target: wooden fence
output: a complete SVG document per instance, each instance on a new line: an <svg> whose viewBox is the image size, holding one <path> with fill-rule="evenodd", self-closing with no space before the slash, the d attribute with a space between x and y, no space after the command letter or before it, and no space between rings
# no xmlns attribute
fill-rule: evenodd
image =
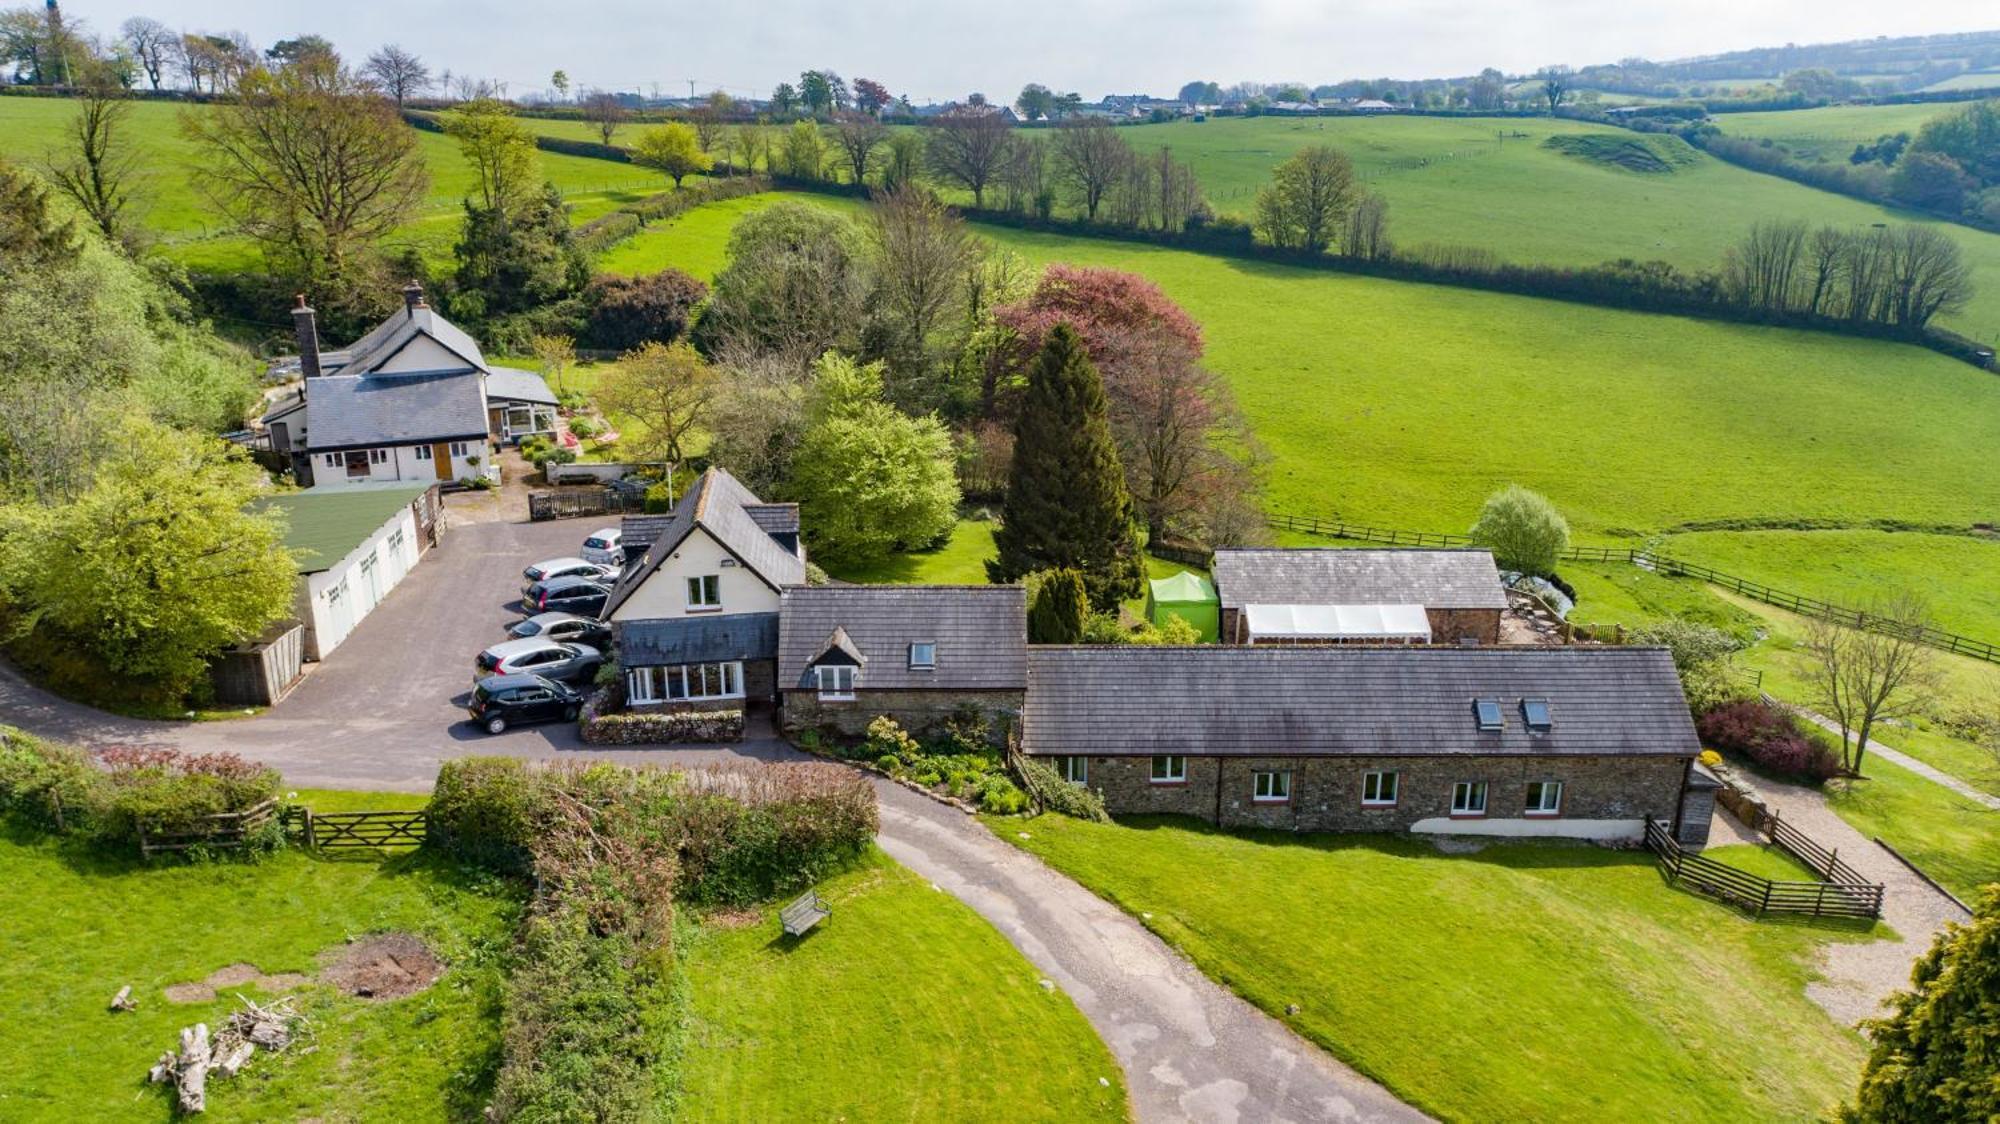
<svg viewBox="0 0 2000 1124"><path fill-rule="evenodd" d="M332 813L314 813L310 808L298 807L289 810L287 826L308 848L316 850L375 849L423 845L428 835L428 817L426 811L367 811Z"/></svg>
<svg viewBox="0 0 2000 1124"><path fill-rule="evenodd" d="M1773 881L1689 852L1674 839L1663 821L1648 819L1645 831L1645 844L1656 854L1659 868L1670 882L1744 909L1759 917L1769 914L1793 914L1820 917L1880 918L1884 886L1865 882L1836 857L1787 825L1776 824L1788 835L1772 834L1773 844L1830 879L1817 882ZM1803 843L1807 849L1793 849Z"/></svg>
<svg viewBox="0 0 2000 1124"><path fill-rule="evenodd" d="M530 520L535 521L644 511L644 494L601 487L534 493L528 497Z"/></svg>
<svg viewBox="0 0 2000 1124"><path fill-rule="evenodd" d="M215 814L203 817L200 822L203 826L194 831L169 833L151 829L142 821L137 825L139 845L142 857L150 858L154 853L187 851L196 847L219 849L236 849L245 846L254 834L268 825L279 813L276 798L271 798L240 812Z"/></svg>
<svg viewBox="0 0 2000 1124"><path fill-rule="evenodd" d="M1668 576L1686 577L1713 584L1754 600L1808 616L1827 619L1846 627L1895 635L1907 635L1926 646L2000 665L2000 644L1928 627L1915 629L1845 606L1775 588L1708 567L1649 551L1599 547L1574 547L1561 553L1564 561L1629 564ZM1448 548L1474 545L1468 536L1374 527L1337 520L1279 514L1268 517L1271 527L1358 541L1417 547Z"/></svg>

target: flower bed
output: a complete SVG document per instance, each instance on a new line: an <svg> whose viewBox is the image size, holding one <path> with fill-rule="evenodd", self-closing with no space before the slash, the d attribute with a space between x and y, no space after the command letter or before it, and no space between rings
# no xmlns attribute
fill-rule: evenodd
<svg viewBox="0 0 2000 1124"><path fill-rule="evenodd" d="M743 710L684 712L640 712L628 711L600 714L587 707L581 719L580 737L586 744L627 746L657 744L715 743L740 741L744 735L745 717Z"/></svg>

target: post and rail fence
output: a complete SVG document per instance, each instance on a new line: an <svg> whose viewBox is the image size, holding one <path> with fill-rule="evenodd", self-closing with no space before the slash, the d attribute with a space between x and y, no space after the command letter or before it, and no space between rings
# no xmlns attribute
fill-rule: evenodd
<svg viewBox="0 0 2000 1124"><path fill-rule="evenodd" d="M569 488L557 491L531 493L528 498L530 520L535 521L626 513L638 513L644 511L644 495L638 492L607 487Z"/></svg>
<svg viewBox="0 0 2000 1124"><path fill-rule="evenodd" d="M1770 880L1684 850L1661 820L1648 819L1645 829L1645 845L1656 854L1658 867L1669 882L1749 911L1754 915L1781 914L1878 919L1881 915L1884 886L1863 881L1850 867L1800 833L1772 817L1772 844L1822 875L1826 881L1807 882Z"/></svg>
<svg viewBox="0 0 2000 1124"><path fill-rule="evenodd" d="M1653 551L1599 547L1572 547L1561 554L1564 561L1630 564L1665 576L1684 577L1712 584L1753 600L1807 616L1826 619L1846 627L1892 635L1905 635L1928 647L2000 665L2000 644L1929 627L1912 629L1896 621L1880 618L1857 609L1789 592L1696 563L1685 562ZM1274 514L1267 518L1273 528L1357 541L1416 547L1451 548L1476 545L1465 535L1375 527L1313 516Z"/></svg>

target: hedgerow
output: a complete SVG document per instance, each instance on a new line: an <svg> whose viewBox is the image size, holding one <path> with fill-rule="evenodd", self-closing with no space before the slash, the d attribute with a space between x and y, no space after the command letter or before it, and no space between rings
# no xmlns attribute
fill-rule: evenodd
<svg viewBox="0 0 2000 1124"><path fill-rule="evenodd" d="M10 730L0 729L0 811L41 829L82 837L96 843L116 845L137 842L142 825L151 834L200 834L208 817L245 811L278 795L282 780L276 770L229 753L187 754L169 749L126 747L107 749L95 755ZM268 850L279 842L275 820L270 831L248 842L252 850Z"/></svg>

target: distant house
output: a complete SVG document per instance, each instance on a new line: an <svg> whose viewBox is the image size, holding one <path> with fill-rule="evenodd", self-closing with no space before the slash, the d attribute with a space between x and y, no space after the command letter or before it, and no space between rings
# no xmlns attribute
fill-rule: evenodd
<svg viewBox="0 0 2000 1124"><path fill-rule="evenodd" d="M298 563L299 580L295 596L294 617L305 626L305 660L321 660L339 646L406 576L437 539L438 485L418 482L363 485L338 489L321 488L278 494L256 502L255 510L275 512L286 522L284 544Z"/></svg>
<svg viewBox="0 0 2000 1124"><path fill-rule="evenodd" d="M1426 550L1396 549L1245 549L1217 549L1211 571L1219 605L1220 642L1232 645L1302 643L1498 643L1506 595L1490 551L1474 549Z"/></svg>
<svg viewBox="0 0 2000 1124"><path fill-rule="evenodd" d="M822 586L786 588L779 611L778 680L785 730L827 729L858 737L876 716L887 715L918 737L936 733L954 718L976 713L988 723L988 736L998 739L1017 724L1026 685L1025 593L1019 586Z"/></svg>
<svg viewBox="0 0 2000 1124"><path fill-rule="evenodd" d="M1378 99L1356 99L1345 107L1351 111L1359 113L1377 113L1398 111L1400 107L1392 103Z"/></svg>
<svg viewBox="0 0 2000 1124"><path fill-rule="evenodd" d="M602 613L612 627L628 705L634 708L690 709L776 700L777 617L784 588L805 583L806 565L796 505L763 503L726 471L713 467L699 477L666 520L628 526L623 542L629 560Z"/></svg>
<svg viewBox="0 0 2000 1124"><path fill-rule="evenodd" d="M1188 814L1227 826L1312 831L1371 831L1634 840L1647 819L1660 819L1694 843L1706 836L1707 804L1687 816L1682 801L1700 748L1669 652L1650 648L1504 648L1210 647L1036 647L1028 649L1028 688L1022 726L1024 752L1046 759L1070 780L1099 791L1114 814Z"/></svg>
<svg viewBox="0 0 2000 1124"><path fill-rule="evenodd" d="M322 351L314 311L301 297L292 314L299 350L300 383L296 393L267 412L263 419L273 450L290 455L296 479L305 487L405 481L450 482L481 476L498 477L490 443L556 429L555 398L537 374L490 366L473 339L426 304L421 287L413 283L403 289L404 307L346 349Z"/></svg>

